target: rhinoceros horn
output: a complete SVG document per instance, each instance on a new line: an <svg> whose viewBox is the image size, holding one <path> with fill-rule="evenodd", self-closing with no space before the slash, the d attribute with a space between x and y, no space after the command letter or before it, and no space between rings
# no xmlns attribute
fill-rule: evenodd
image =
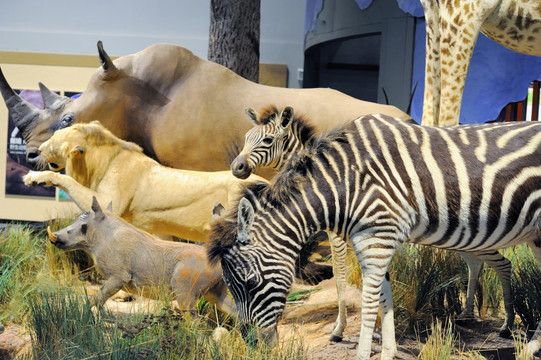
<svg viewBox="0 0 541 360"><path fill-rule="evenodd" d="M117 72L117 70L118 70L109 56L105 51L103 47L103 45L101 39L97 44L100 62L106 74L111 75Z"/></svg>
<svg viewBox="0 0 541 360"><path fill-rule="evenodd" d="M48 89L45 85L40 82L39 81L39 86L43 101L44 107L44 108L49 109L55 109L56 105L55 106L55 102L62 99L63 97L52 91Z"/></svg>
<svg viewBox="0 0 541 360"><path fill-rule="evenodd" d="M41 110L28 102L22 98L11 88L0 69L0 91L7 107L13 120L25 138L34 126Z"/></svg>

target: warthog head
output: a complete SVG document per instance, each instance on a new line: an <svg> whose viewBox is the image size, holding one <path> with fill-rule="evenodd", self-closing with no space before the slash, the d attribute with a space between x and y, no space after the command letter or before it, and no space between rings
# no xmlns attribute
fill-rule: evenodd
<svg viewBox="0 0 541 360"><path fill-rule="evenodd" d="M104 220L106 219L106 215L102 210L95 196L93 197L92 210L83 212L74 223L65 228L53 233L49 226L47 229L49 241L60 249L75 249L88 250L92 247L92 243L96 229L105 226Z"/></svg>

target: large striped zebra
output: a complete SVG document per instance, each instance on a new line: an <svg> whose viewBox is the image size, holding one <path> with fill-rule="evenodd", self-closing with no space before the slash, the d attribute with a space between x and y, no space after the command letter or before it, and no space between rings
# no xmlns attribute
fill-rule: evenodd
<svg viewBox="0 0 541 360"><path fill-rule="evenodd" d="M382 312L382 359L391 359L396 353L393 306L388 269L393 253L403 241L478 254L528 242L541 269L541 241L538 234L541 222L541 123L517 123L502 125L483 125L442 128L411 125L384 115L367 115L334 132L315 141L313 145L293 157L270 184L259 183L246 188L235 209L213 224L208 251L210 261L221 261L224 278L236 302L240 321L255 324L263 329L262 338L271 343L277 339L276 325L282 314L294 276L296 258L307 237L316 231L329 230L350 241L362 270L362 321L357 355L357 359L369 359L374 328L379 305ZM541 347L541 322L526 349L530 354L536 353Z"/></svg>
<svg viewBox="0 0 541 360"><path fill-rule="evenodd" d="M274 106L269 106L258 112L252 109L247 109L246 112L254 127L245 134L245 146L231 164L232 173L239 178L246 178L258 167L273 167L278 169L296 153L309 146L316 137L314 127L301 116L295 116L293 108L287 107L280 111ZM469 275L465 308L457 319L469 319L474 317L474 295L483 261L493 267L501 280L504 297L504 307L506 311L505 320L499 331L500 336L507 338L511 336L511 331L514 321L513 295L510 282L511 262L495 250L476 254L470 253L458 252L467 263ZM345 292L346 284L345 266L346 250L345 242L330 237L333 253L333 265L335 276L337 280L337 287L339 307L337 323L330 338L335 341L340 341L346 324Z"/></svg>

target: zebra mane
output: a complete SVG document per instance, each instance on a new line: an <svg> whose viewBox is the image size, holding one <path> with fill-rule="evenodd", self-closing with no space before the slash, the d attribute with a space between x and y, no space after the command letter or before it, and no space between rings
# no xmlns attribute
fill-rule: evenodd
<svg viewBox="0 0 541 360"><path fill-rule="evenodd" d="M305 146L309 146L316 136L315 131L315 127L311 125L304 115L299 115L295 112L292 122L291 126L293 131L297 133L301 142ZM261 125L265 125L274 120L282 113L275 105L269 105L261 110L259 113L259 122Z"/></svg>
<svg viewBox="0 0 541 360"><path fill-rule="evenodd" d="M233 247L236 241L238 227L238 205L241 199L245 198L249 200L256 212L261 208L268 205L279 209L294 196L299 193L308 176L312 171L316 159L333 147L333 142L345 142L350 131L347 127L337 129L314 139L310 146L299 152L286 162L271 184L264 182L258 182L247 185L236 200L227 211L224 216L212 222L211 227L211 233L207 242L207 251L209 262L214 264L222 260L223 255Z"/></svg>
<svg viewBox="0 0 541 360"><path fill-rule="evenodd" d="M307 175L311 173L313 169L315 161L323 154L333 148L333 143L338 142L347 142L347 136L351 131L348 123L343 126L330 131L318 137L314 137L305 149L300 151L295 154L283 165L278 173L274 178L272 182L272 186L265 191L265 199L273 206L278 208L295 194L299 192L302 186L306 181Z"/></svg>

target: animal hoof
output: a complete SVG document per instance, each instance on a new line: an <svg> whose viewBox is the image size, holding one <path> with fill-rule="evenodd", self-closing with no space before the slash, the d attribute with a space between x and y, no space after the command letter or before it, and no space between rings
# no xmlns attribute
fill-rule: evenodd
<svg viewBox="0 0 541 360"><path fill-rule="evenodd" d="M512 336L512 334L509 328L504 328L506 329L502 329L499 331L499 335L501 338L510 339Z"/></svg>
<svg viewBox="0 0 541 360"><path fill-rule="evenodd" d="M343 340L341 336L331 335L330 340L332 342L336 342L334 343L341 342Z"/></svg>

